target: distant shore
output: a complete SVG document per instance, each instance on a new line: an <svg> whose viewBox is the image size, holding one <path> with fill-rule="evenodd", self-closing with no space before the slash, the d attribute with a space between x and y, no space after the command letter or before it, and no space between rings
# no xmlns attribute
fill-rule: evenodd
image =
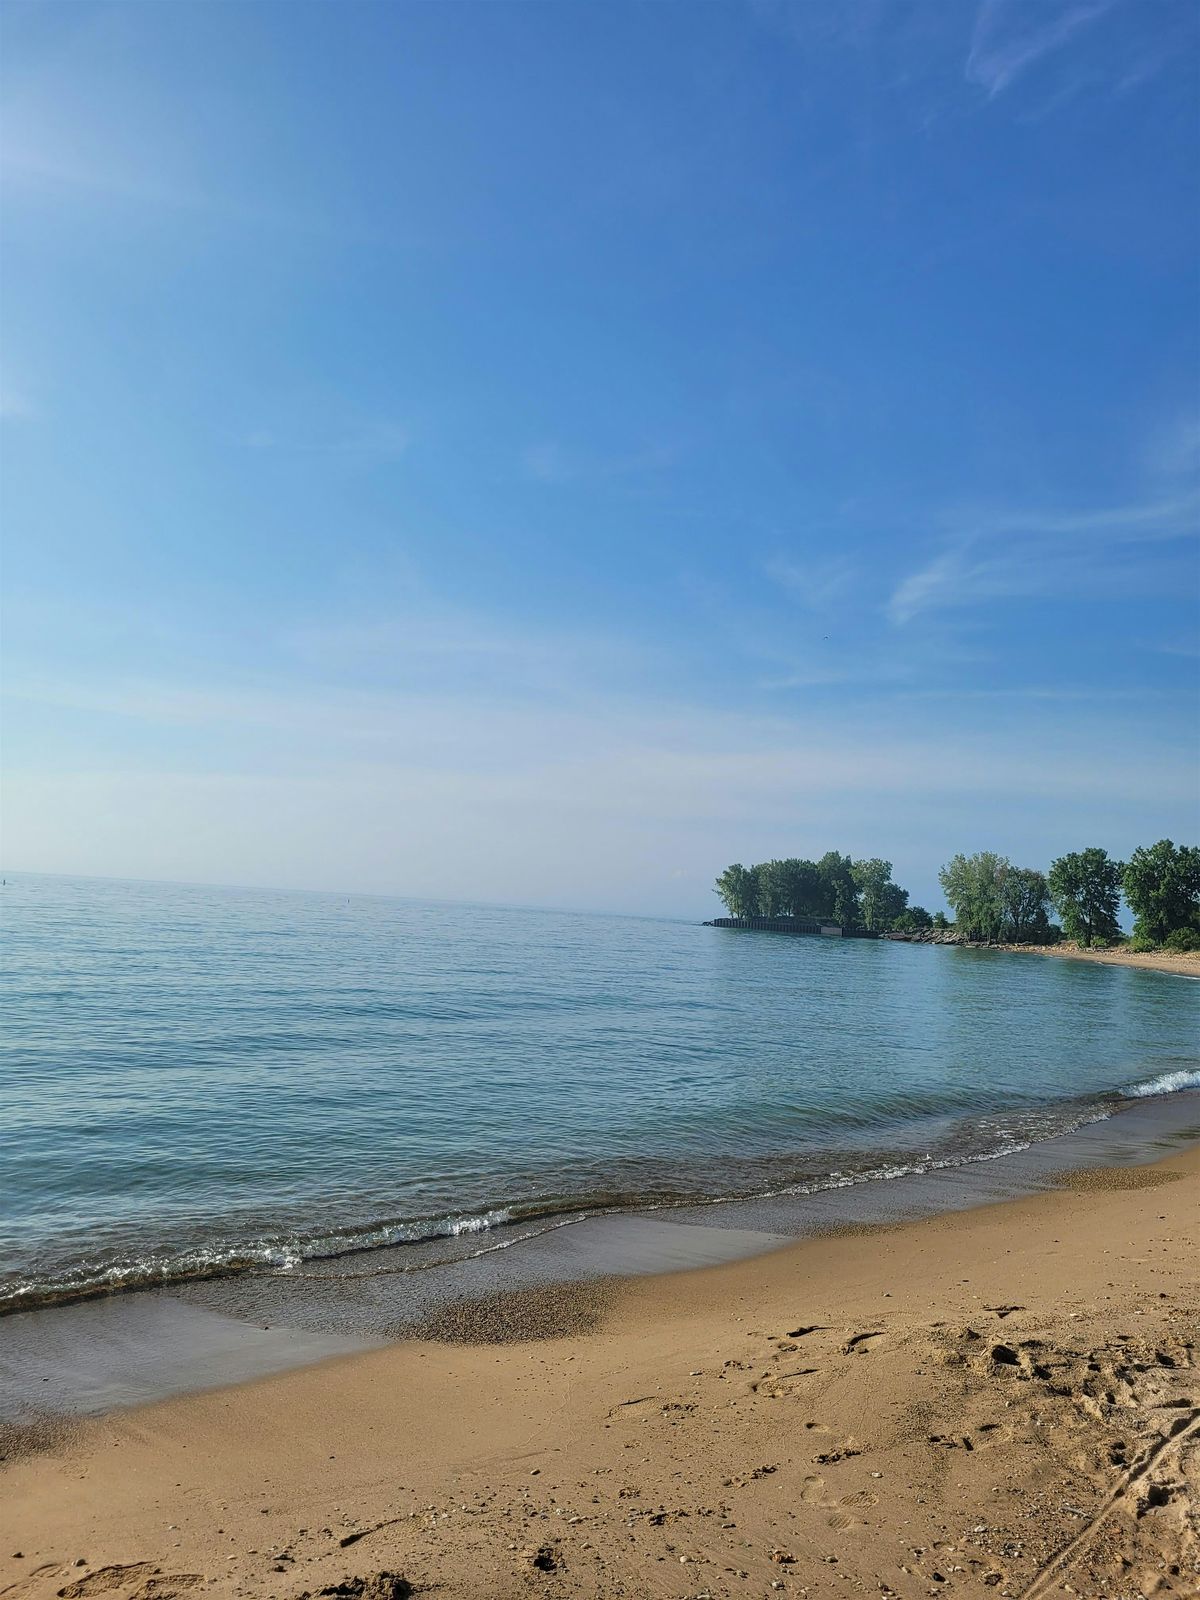
<svg viewBox="0 0 1200 1600"><path fill-rule="evenodd" d="M1096 963L1132 967L1200 978L1200 952L1177 954L1166 952L1138 953L1123 949L1088 949L1069 941L1053 945L1006 945L994 947L1011 952L1090 961Z"/></svg>
<svg viewBox="0 0 1200 1600"><path fill-rule="evenodd" d="M1192 1148L1151 1167L1087 1169L1062 1175L1056 1191L900 1226L864 1228L697 1271L491 1298L423 1339L75 1424L45 1453L12 1454L4 1467L8 1543L0 1553L0 1583L33 1600L115 1593L151 1600L197 1590L219 1599L323 1593L389 1600L428 1590L472 1600L656 1595L666 1600L800 1594L818 1600L862 1592L918 1600L928 1595L1195 1594L1200 1555L1187 1489L1200 1472L1200 1405L1185 1381L1200 1337L1200 1276L1193 1247L1200 1153Z"/></svg>

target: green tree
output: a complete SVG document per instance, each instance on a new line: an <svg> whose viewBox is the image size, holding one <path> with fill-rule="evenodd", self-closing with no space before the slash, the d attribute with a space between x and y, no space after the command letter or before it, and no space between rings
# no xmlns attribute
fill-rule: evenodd
<svg viewBox="0 0 1200 1600"><path fill-rule="evenodd" d="M774 859L756 866L753 870L757 878L759 915L771 917L792 915L790 885L786 862Z"/></svg>
<svg viewBox="0 0 1200 1600"><path fill-rule="evenodd" d="M819 915L831 918L845 929L856 930L860 924L858 890L853 873L853 864L850 857L831 850L816 864L822 891L822 907Z"/></svg>
<svg viewBox="0 0 1200 1600"><path fill-rule="evenodd" d="M916 905L907 907L894 918L891 924L891 931L911 933L927 930L934 926L934 919L924 907Z"/></svg>
<svg viewBox="0 0 1200 1600"><path fill-rule="evenodd" d="M1167 838L1149 847L1138 847L1121 873L1125 897L1136 917L1135 933L1159 945L1177 930L1200 930L1200 847L1176 846Z"/></svg>
<svg viewBox="0 0 1200 1600"><path fill-rule="evenodd" d="M815 917L821 914L822 885L816 864L808 860L797 858L789 858L779 863L781 888L788 907L787 914L797 917Z"/></svg>
<svg viewBox="0 0 1200 1600"><path fill-rule="evenodd" d="M1000 941L1004 933L1006 917L1002 888L1003 876L1011 869L1007 859L992 852L983 851L971 856L957 854L940 870L939 879L948 903L955 912L955 927L971 941Z"/></svg>
<svg viewBox="0 0 1200 1600"><path fill-rule="evenodd" d="M758 897L757 877L754 869L748 869L740 863L733 863L716 880L715 891L732 917L749 917L757 915Z"/></svg>
<svg viewBox="0 0 1200 1600"><path fill-rule="evenodd" d="M877 857L854 862L851 870L854 883L859 892L862 923L867 931L879 933L888 930L904 910L908 899L908 892L892 882L892 863Z"/></svg>
<svg viewBox="0 0 1200 1600"><path fill-rule="evenodd" d="M1060 915L1066 935L1088 948L1096 940L1108 942L1121 937L1118 919L1122 866L1099 847L1091 847L1081 851L1067 854L1052 861L1048 879L1049 892Z"/></svg>
<svg viewBox="0 0 1200 1600"><path fill-rule="evenodd" d="M1049 892L1045 876L1038 870L1014 868L1005 863L998 877L1003 919L1003 938L1012 943L1050 943L1050 926L1047 914Z"/></svg>
<svg viewBox="0 0 1200 1600"><path fill-rule="evenodd" d="M939 910L933 914L931 925L935 930L942 931L949 929L951 925L944 913Z"/></svg>

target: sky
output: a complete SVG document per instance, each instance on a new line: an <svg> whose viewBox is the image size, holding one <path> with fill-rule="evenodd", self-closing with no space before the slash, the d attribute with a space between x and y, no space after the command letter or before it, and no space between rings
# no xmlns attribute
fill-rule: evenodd
<svg viewBox="0 0 1200 1600"><path fill-rule="evenodd" d="M620 0L107 4L5 0L0 27L0 518L3 524L4 868L685 915L716 914L711 881L727 862L839 851L888 858L916 901L939 907L937 868L955 852L991 848L1033 867L1074 848L1197 839L1200 786L1200 11L1188 0L762 0L622 4Z"/></svg>

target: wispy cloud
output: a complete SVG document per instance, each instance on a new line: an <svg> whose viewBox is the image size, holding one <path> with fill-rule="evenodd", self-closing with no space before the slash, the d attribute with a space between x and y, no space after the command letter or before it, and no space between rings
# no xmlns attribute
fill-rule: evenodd
<svg viewBox="0 0 1200 1600"><path fill-rule="evenodd" d="M976 18L965 70L966 80L984 89L990 98L1000 95L1040 60L1062 48L1071 37L1110 10L1115 0L1085 0L1081 3L1061 4L1046 0L1031 5L1017 0L983 0Z"/></svg>
<svg viewBox="0 0 1200 1600"><path fill-rule="evenodd" d="M1144 591L1158 579L1130 553L1138 546L1193 537L1200 532L1200 494L1192 492L1147 502L1077 510L999 510L964 519L968 525L925 565L902 580L894 590L886 608L892 622L901 626L932 610L1020 597L1121 592L1121 588Z"/></svg>
<svg viewBox="0 0 1200 1600"><path fill-rule="evenodd" d="M847 595L858 576L857 564L850 560L839 558L832 560L804 562L784 557L769 560L764 569L766 576L806 609L819 612L827 610Z"/></svg>
<svg viewBox="0 0 1200 1600"><path fill-rule="evenodd" d="M49 763L38 740L7 763L6 848L11 864L196 880L260 882L536 903L684 910L675 883L696 883L695 909L706 903L714 866L734 855L753 857L785 849L812 855L831 843L861 854L877 842L884 806L897 850L927 862L977 835L980 815L992 817L1000 849L1028 849L1020 829L1069 805L1074 826L1126 848L1152 792L1164 828L1183 820L1192 801L1191 773L1173 746L1109 704L1079 712L1065 731L1052 703L1032 699L1016 731L937 705L850 717L841 710L768 717L681 701L655 703L624 696L587 697L556 709L483 694L418 695L246 681L216 673L207 680L71 679L10 685L10 723L77 728L84 711L91 743L82 761L77 739L57 741ZM1113 763L1114 718L1124 716L1118 738L1138 759Z"/></svg>
<svg viewBox="0 0 1200 1600"><path fill-rule="evenodd" d="M1142 644L1141 648L1172 657L1190 660L1200 660L1200 639L1187 641L1171 641L1167 642L1157 641Z"/></svg>

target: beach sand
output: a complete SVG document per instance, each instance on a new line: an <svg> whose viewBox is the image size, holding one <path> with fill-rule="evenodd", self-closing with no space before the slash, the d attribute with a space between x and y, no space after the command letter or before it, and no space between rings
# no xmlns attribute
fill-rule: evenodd
<svg viewBox="0 0 1200 1600"><path fill-rule="evenodd" d="M1084 960L1102 964L1133 967L1200 978L1200 952L1173 954L1169 952L1138 953L1123 949L1104 950L1085 948L1073 942L1066 941L1056 945L1006 945L996 947L1016 953L1027 953L1060 958Z"/></svg>
<svg viewBox="0 0 1200 1600"><path fill-rule="evenodd" d="M1195 1596L1200 1590L1200 1152L1188 1149L1148 1168L1075 1172L1051 1193L912 1223L807 1240L766 1255L675 1275L505 1296L443 1313L424 1338L7 1441L2 1483L0 1593L12 1597L361 1594L386 1600L412 1589L441 1597L870 1596Z"/></svg>

